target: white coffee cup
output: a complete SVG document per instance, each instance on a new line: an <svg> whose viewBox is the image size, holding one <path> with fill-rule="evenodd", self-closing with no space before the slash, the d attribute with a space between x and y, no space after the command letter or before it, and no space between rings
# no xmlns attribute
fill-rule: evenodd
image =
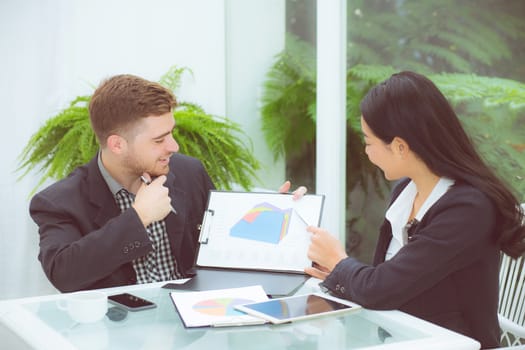
<svg viewBox="0 0 525 350"><path fill-rule="evenodd" d="M57 304L60 309L67 311L70 317L75 321L79 323L90 323L102 320L107 312L108 308L107 296L105 293L98 291L82 291L66 294L64 294L62 299L59 300Z"/></svg>

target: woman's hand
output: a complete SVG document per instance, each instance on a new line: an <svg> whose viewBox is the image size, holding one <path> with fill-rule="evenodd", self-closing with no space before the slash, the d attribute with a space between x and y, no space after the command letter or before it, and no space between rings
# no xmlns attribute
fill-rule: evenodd
<svg viewBox="0 0 525 350"><path fill-rule="evenodd" d="M300 186L291 194L293 194L293 198L294 200L298 200L302 198L306 193L308 189L304 186ZM280 193L288 193L291 187L291 182L287 180L283 185L281 185L278 191Z"/></svg>
<svg viewBox="0 0 525 350"><path fill-rule="evenodd" d="M312 267L305 267L304 272L313 277L316 278L323 280L328 276L331 271L330 271L326 268L317 264L318 263L314 263Z"/></svg>
<svg viewBox="0 0 525 350"><path fill-rule="evenodd" d="M312 226L308 226L307 231L311 233L311 243L309 247L307 256L314 264L314 266L305 268L305 272L310 275L317 278L324 279L334 268L340 261L347 257L345 250L337 238L330 234L327 230Z"/></svg>

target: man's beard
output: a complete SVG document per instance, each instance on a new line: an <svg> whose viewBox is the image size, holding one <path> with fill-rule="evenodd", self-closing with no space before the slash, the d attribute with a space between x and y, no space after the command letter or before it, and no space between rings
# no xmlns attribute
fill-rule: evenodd
<svg viewBox="0 0 525 350"><path fill-rule="evenodd" d="M157 159L153 166L148 166L143 162L142 162L133 155L126 155L123 159L124 166L128 169L129 173L135 175L139 177L145 173L148 173L151 177L153 179L161 175L166 175L169 170L169 164L166 166L156 166L158 161Z"/></svg>

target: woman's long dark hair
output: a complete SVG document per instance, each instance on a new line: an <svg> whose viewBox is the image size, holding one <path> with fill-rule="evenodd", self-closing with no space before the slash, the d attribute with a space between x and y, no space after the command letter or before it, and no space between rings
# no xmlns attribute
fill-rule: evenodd
<svg viewBox="0 0 525 350"><path fill-rule="evenodd" d="M490 198L497 210L498 234L497 240L502 251L513 257L517 257L525 253L525 226L523 226L523 211L518 200L509 189L484 162L476 151L450 104L431 80L417 73L405 71L393 75L388 79L371 89L362 101L360 106L363 118L374 134L389 145L396 136L405 140L413 150L435 174L469 184L480 190Z"/></svg>

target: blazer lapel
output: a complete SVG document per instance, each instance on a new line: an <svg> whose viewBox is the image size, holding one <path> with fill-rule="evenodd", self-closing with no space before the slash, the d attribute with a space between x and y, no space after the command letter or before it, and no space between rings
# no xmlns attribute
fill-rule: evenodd
<svg viewBox="0 0 525 350"><path fill-rule="evenodd" d="M185 204L186 202L185 197L185 193L182 188L176 187L176 177L171 171L167 175L166 185L168 188L171 199L171 203L172 207L176 210L177 214L170 212L165 219L166 224L168 233L180 230L182 231L185 224L186 212L189 208ZM170 237L171 241L171 235L167 235Z"/></svg>
<svg viewBox="0 0 525 350"><path fill-rule="evenodd" d="M94 208L93 214L93 219L98 228L107 223L110 219L118 215L120 211L111 192L108 187L100 172L97 161L97 155L88 163L87 170L88 171L86 184L88 188L90 196L89 199Z"/></svg>

